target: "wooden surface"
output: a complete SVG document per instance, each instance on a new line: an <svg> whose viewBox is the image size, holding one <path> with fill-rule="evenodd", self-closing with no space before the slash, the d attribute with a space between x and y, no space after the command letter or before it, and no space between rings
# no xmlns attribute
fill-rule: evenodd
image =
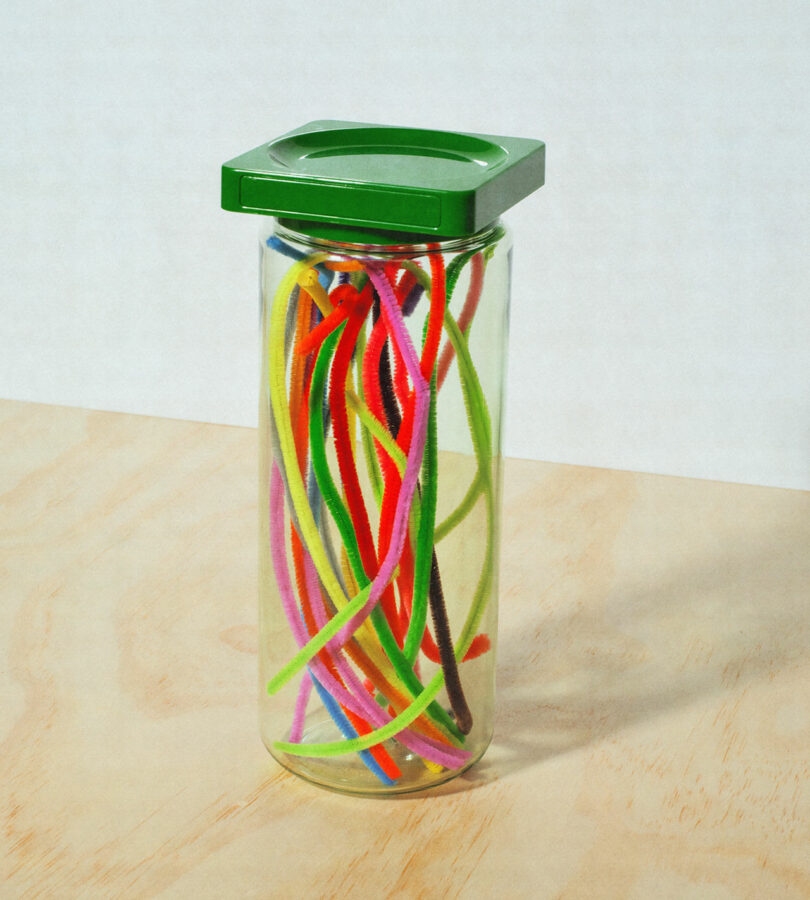
<svg viewBox="0 0 810 900"><path fill-rule="evenodd" d="M343 797L312 787L279 770L258 741L256 722L256 570L255 431L20 403L0 402L0 891L2 897L342 897L779 898L810 897L810 497L806 493L510 460L506 468L496 740L481 765L432 794L385 801Z"/></svg>

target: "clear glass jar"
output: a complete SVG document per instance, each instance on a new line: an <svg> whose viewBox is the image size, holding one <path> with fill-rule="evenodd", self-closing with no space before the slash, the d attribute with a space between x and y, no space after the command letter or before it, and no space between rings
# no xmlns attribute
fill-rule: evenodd
<svg viewBox="0 0 810 900"><path fill-rule="evenodd" d="M424 789L455 777L481 758L493 735L501 481L501 432L509 306L510 237L499 221L471 237L414 244L414 237L271 219L273 229L261 237L262 351L260 417L260 729L265 746L281 765L311 782L342 792L383 795Z"/></svg>

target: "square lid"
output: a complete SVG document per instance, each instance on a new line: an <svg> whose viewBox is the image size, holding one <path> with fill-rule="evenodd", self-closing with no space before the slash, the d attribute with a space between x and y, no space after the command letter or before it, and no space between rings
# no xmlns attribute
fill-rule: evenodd
<svg viewBox="0 0 810 900"><path fill-rule="evenodd" d="M539 141L520 138L419 129L332 120L313 121L222 165L222 209L389 231L453 237L475 234L544 183L545 145Z"/></svg>

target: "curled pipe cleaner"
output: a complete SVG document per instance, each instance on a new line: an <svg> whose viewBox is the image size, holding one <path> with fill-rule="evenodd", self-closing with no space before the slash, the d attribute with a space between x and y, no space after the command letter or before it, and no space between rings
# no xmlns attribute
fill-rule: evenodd
<svg viewBox="0 0 810 900"><path fill-rule="evenodd" d="M465 662L476 658L491 650L491 642L489 636L485 633L481 633L476 635L469 647L463 658ZM421 649L427 659L435 663L440 663L441 661L439 650L431 635L429 630L425 629L421 646ZM433 585L430 590L434 590Z"/></svg>
<svg viewBox="0 0 810 900"><path fill-rule="evenodd" d="M376 651L374 643L357 643L353 639L343 648L369 680L369 684L377 687L383 697L387 697L394 708L398 710L406 709L411 699L399 692L382 672L392 671L389 661L380 651ZM424 736L431 739L430 744L446 752L455 753L454 748L449 748L445 734L432 725L429 719L421 718L414 723L414 727ZM358 635L366 629L371 630L371 638L376 636L367 621L360 628ZM326 607L326 599L322 594L318 595ZM309 565L314 569L310 558Z"/></svg>
<svg viewBox="0 0 810 900"><path fill-rule="evenodd" d="M374 378L373 371L386 372L377 360L385 341L384 324L381 319L372 330L372 337L364 349L363 374L367 396L374 405L373 410L360 399L347 395L347 401L352 405L357 401L361 423L364 427L361 433L367 458L367 468L383 466L384 471L385 489L374 493L381 510L381 523L389 522L391 505L396 499L404 469L400 461L406 459L402 447L407 447L407 433L412 425L402 428L398 410L392 413L383 402L380 378ZM412 590L413 570L411 546L411 535L408 534L400 561L397 583L404 605L408 606ZM410 528L416 531L421 514L421 503L418 489L413 498ZM407 419L412 422L412 412L409 399L405 397ZM384 547L389 531L383 530L380 534L380 548ZM407 623L402 618L399 633L404 636L407 630ZM375 440L379 447L375 453ZM388 424L389 428L384 427L383 420ZM385 450L382 454L378 457L380 449Z"/></svg>
<svg viewBox="0 0 810 900"><path fill-rule="evenodd" d="M369 345L369 356L365 370L365 376L376 407L384 416L391 434L395 436L400 444L405 445L405 434L401 430L402 420L395 395L383 333L379 330L383 323L379 320ZM407 659L415 662L419 636L424 630L426 617L426 603L423 596L427 585L427 569L423 563L421 569L415 569L410 547L407 541L402 561L407 567L407 580L399 582L404 601L410 608L411 620L406 630L404 650ZM419 484L414 499L414 505L419 505L419 524L416 528L416 535L424 535L427 523L422 517ZM394 473L386 466L386 484L391 496L397 487ZM428 489L426 497L429 508L431 500L435 498L435 484L428 475ZM410 413L409 401L404 397L406 414ZM374 368L379 372L375 380L372 375ZM430 423L429 419L428 448L430 445ZM379 362L375 363L376 352L379 352ZM417 598L415 606L412 600L415 593ZM381 532L381 543L385 538Z"/></svg>
<svg viewBox="0 0 810 900"><path fill-rule="evenodd" d="M359 736L367 733L372 729L362 716L362 707L350 693L346 691L338 671L337 662L325 648L310 665L310 671L341 706L343 711ZM311 634L315 632L317 627L316 613L312 609L307 581L303 549L297 534L293 529L292 534L292 551L301 606L300 611L306 630L294 621L290 622L296 641L300 646L306 641L307 633ZM397 778L402 774L381 744L370 748L370 755L389 778ZM276 511L280 516L279 529L283 534L283 505L281 501L282 491L277 489L279 506ZM290 593L290 600L293 610L295 607L295 597ZM285 580L287 590L289 590L289 575ZM281 565L285 562L282 549ZM342 727L340 722L336 721L337 727ZM285 611L290 605L285 603Z"/></svg>
<svg viewBox="0 0 810 900"><path fill-rule="evenodd" d="M379 674L379 665L372 667L369 660L366 655L357 650L353 655L358 658L356 660L361 667L365 663L364 671L371 673L375 673ZM328 529L325 529L327 539L324 546L326 550L334 571L339 575L340 569L334 562L334 554L328 539ZM277 445L278 443L274 427L270 429L273 436L273 456L280 459L280 453ZM294 434L296 444L300 447L305 446L305 434ZM284 353L286 359L289 353L290 341L289 328L286 333ZM355 300L358 294L350 287L349 293L346 297L348 301ZM313 512L313 518L319 513L320 506L309 504ZM374 641L374 632L370 630L366 637ZM306 430L306 417L303 417L300 424L304 426L304 433ZM291 390L291 404L295 404L297 401ZM306 297L305 293L301 290L299 299L303 301ZM369 629L365 622L360 631L365 632ZM296 517L292 515L294 527L297 528L298 526ZM296 382L296 376L294 372L291 376L291 382ZM310 483L315 480L316 487L318 482L313 478L309 478ZM283 462L280 467L283 479ZM293 295L298 297L297 289L295 289ZM379 677L375 677L375 682L380 683ZM311 493L311 483L308 492L308 497ZM303 318L299 316L299 325ZM324 421L327 422L327 417L324 415ZM334 294L341 293L337 289ZM302 280L299 274L298 281ZM390 687L387 692L391 694ZM286 321L290 321L289 315ZM274 424L271 417L271 425ZM300 337L300 329L298 333ZM318 387L320 391L320 384ZM385 683L387 686L387 679ZM304 408L302 404L302 410ZM300 448L299 455L300 457Z"/></svg>
<svg viewBox="0 0 810 900"><path fill-rule="evenodd" d="M419 754L428 762L454 768L464 763L469 757L469 753L419 735L407 729L397 735L397 740L410 749ZM392 718L385 711L381 709L367 693L351 668L338 656L335 661L339 672L348 687L358 699L363 715L380 726L385 724ZM310 559L306 561L310 595L317 598L321 597L316 573ZM327 618L323 605L316 602L313 606L318 627L322 627L326 624Z"/></svg>
<svg viewBox="0 0 810 900"><path fill-rule="evenodd" d="M285 557L283 532L284 516L281 478L278 467L274 465L271 476L270 499L270 542L272 559L284 611L296 642L301 646L306 639L290 580ZM329 694L322 685L321 680L332 680L323 662L319 659L313 659L309 671L315 687L331 716L345 737L349 740L358 736L342 714L336 702L326 703L324 696ZM393 783L382 770L367 750L362 750L360 755L365 764L385 783L389 784Z"/></svg>
<svg viewBox="0 0 810 900"><path fill-rule="evenodd" d="M387 680L383 679L379 670L359 647L355 646L352 640L348 651L358 664L377 684L384 686L386 690L390 690ZM310 466L309 476L310 490L309 495L315 494L315 501L310 503L315 518L320 520L321 502L321 497L314 471ZM336 563L328 528L323 528L322 532L324 536L324 546L333 568L340 578L340 568ZM306 447L307 427L306 403L301 406L302 415L298 419L303 433L296 434L296 442ZM369 631L365 638L374 641L375 637L373 632L365 624L361 628L362 633ZM353 725L363 734L363 723L353 721ZM293 544L294 551L298 548L300 556L300 545L297 537ZM306 593L302 586L301 593L304 600ZM324 415L324 424L328 423L328 416ZM311 560L308 553L305 558L310 561L311 567ZM322 391L319 383L316 390ZM297 566L300 561L296 559ZM313 627L314 632L314 623L310 622ZM311 388L308 384L307 391ZM381 758L380 762L385 762ZM310 369L310 377L312 373ZM303 558L300 562L303 563ZM318 596L321 596L319 591Z"/></svg>
<svg viewBox="0 0 810 900"><path fill-rule="evenodd" d="M432 254L431 265L435 288L432 294L427 336L420 366L420 374L433 370L444 310L444 272L442 260L437 254ZM452 647L445 647L444 661L449 669L448 695L459 720L461 734L471 729L471 718L468 706L462 692L454 657L449 661L452 656ZM392 316L391 311L399 312L393 289L384 272L374 265L368 265L369 275L379 294L390 330ZM420 539L424 547L429 545L432 551L432 517L424 515L424 506L420 522ZM449 627L446 623L446 612L440 595L436 600L434 615L438 617L442 639L449 634ZM431 462L435 464L435 407L434 414L428 426L427 438L428 454L431 450L431 423L432 427L432 446L433 458ZM434 513L435 515L435 468L431 467L428 473ZM401 556L404 536L397 555ZM413 380L417 383L412 371L408 371ZM433 394L429 393L429 408ZM410 351L416 356L411 345ZM400 655L397 647L395 653Z"/></svg>
<svg viewBox="0 0 810 900"><path fill-rule="evenodd" d="M429 704L433 702L443 684L443 671L439 670L418 697L414 699L408 707L385 725L360 738L336 742L315 743L304 745L285 742L274 742L274 746L277 750L294 755L302 755L316 757L336 756L357 752L396 736L424 713Z"/></svg>
<svg viewBox="0 0 810 900"><path fill-rule="evenodd" d="M328 742L307 745L306 755L322 757L336 756L354 752L374 745L395 735L421 715L437 695L443 684L444 676L443 670L439 670L422 692L413 702L386 725L361 738L339 742ZM488 528L486 558L471 608L455 650L456 660L462 658L471 644L488 599L492 584L492 562L493 546L494 510L491 506L488 518ZM297 745L284 742L277 742L273 745L277 749L294 755L300 752Z"/></svg>
<svg viewBox="0 0 810 900"><path fill-rule="evenodd" d="M429 596L431 614L448 696L460 730L465 735L472 729L472 716L464 694L453 650L449 624L441 584L437 559L433 543L433 533L437 495L437 474L438 464L436 428L436 381L435 373L430 383L432 387L426 451L424 458L424 489L422 497L422 513L419 525L416 551L412 611L405 646L405 657L414 660L425 631L426 610L425 595ZM427 564L429 571L424 571Z"/></svg>
<svg viewBox="0 0 810 900"><path fill-rule="evenodd" d="M316 655L340 630L351 617L367 602L370 585L359 592L348 604L331 618L324 627L305 644L269 682L267 687L268 693L273 694L313 659ZM423 713L438 691L438 685L431 698L412 715L414 708L413 702L404 708L410 710L407 714L407 720L403 721L404 712L398 716L397 720L404 723L400 727L386 732L386 736L377 741L372 741L362 749L365 749L397 735L400 730L407 727ZM426 691L421 691L420 699ZM401 697L398 703L402 703Z"/></svg>
<svg viewBox="0 0 810 900"><path fill-rule="evenodd" d="M308 663L310 659L322 649L324 645L332 639L345 624L368 600L369 588L365 588L348 603L337 581L335 570L330 567L327 573L318 572L322 582L329 580L334 588L336 584L340 593L335 605L340 609L324 628L309 640L307 644L268 682L267 691L271 694L275 693ZM292 492L295 479L290 479L284 487L289 496ZM316 550L326 556L322 543L313 541L312 545ZM335 600L334 596L330 599Z"/></svg>
<svg viewBox="0 0 810 900"><path fill-rule="evenodd" d="M343 752L342 750L341 752Z"/></svg>
<svg viewBox="0 0 810 900"><path fill-rule="evenodd" d="M351 641L344 649L367 677L371 692L377 687L380 693L379 704L384 707L389 701L392 708L398 712L408 708L411 698L400 692L387 681L381 670L382 667L390 668L388 661L382 658L376 663ZM462 754L467 751L458 750L449 743L450 738L430 721L427 716L420 716L413 724L413 728L433 746L449 754Z"/></svg>
<svg viewBox="0 0 810 900"><path fill-rule="evenodd" d="M384 329L386 323L379 316L379 300L375 304L376 319L363 364L363 380L375 412L387 422L389 431L402 449L408 448L413 424L413 403L400 347L396 341L389 341ZM383 467L385 486L381 500L378 552L382 554L390 543L393 512L401 486L401 474L381 455L380 462ZM397 580L401 601L399 613L389 610L388 619L396 618L397 645L402 646L407 628L407 615L406 610L412 590L412 557L410 545L410 535L406 534ZM388 263L383 268L383 276L391 286L398 305L403 302L409 282L393 285L397 269L396 264ZM400 414L392 381L388 350L389 345L393 349L397 364L397 391L403 403L404 419ZM418 521L420 513L418 481L413 500L411 523ZM413 278L407 270L402 279Z"/></svg>
<svg viewBox="0 0 810 900"><path fill-rule="evenodd" d="M394 521L394 512L401 487L402 477L396 466L386 468L385 487L380 508L378 535L378 551L382 556L389 548ZM405 633L401 616L396 610L393 592L389 598L389 605L382 607L395 635L397 644L400 648L404 643ZM408 434L411 430L413 409L409 407L406 411L406 428L401 428L397 411L395 420L387 416L389 423L393 421L397 423L394 428L389 427L389 431L394 434L401 447L408 447ZM417 513L421 516L421 508L419 500L419 484L417 480L416 490L413 496L411 511L400 561L409 553L410 527ZM389 403L396 404L392 396L384 398L384 408L388 411ZM383 352L383 358L387 359L387 353ZM400 578L402 571L400 567Z"/></svg>
<svg viewBox="0 0 810 900"><path fill-rule="evenodd" d="M447 285L448 303L463 266L471 259L473 272L465 303L458 320L459 329L463 334L468 329L479 302L483 284L483 273L488 253L469 251L453 260L448 268ZM472 509L483 488L480 470L474 478L460 504L436 529L434 539L437 543L462 521ZM438 386L440 390L454 353L452 342L448 340L439 361ZM494 239L499 240L503 235L503 228L498 228ZM475 651L482 652L479 648L484 646L482 642ZM486 636L479 636L483 641Z"/></svg>
<svg viewBox="0 0 810 900"><path fill-rule="evenodd" d="M327 627L334 627L336 632L344 622L367 601L368 593L362 593L349 604L325 551L309 505L305 486L296 465L296 453L286 394L284 338L287 309L293 288L297 293L296 277L303 269L318 264L327 254L314 254L310 257L293 264L278 286L271 311L269 340L268 381L271 408L270 429L273 457L278 463L284 482L293 523L311 554L320 578L331 600L340 611ZM287 679L281 678L287 667L267 685L271 693L278 689ZM316 635L309 644L319 641L322 636ZM313 650L317 653L323 644Z"/></svg>
<svg viewBox="0 0 810 900"><path fill-rule="evenodd" d="M456 660L461 659L471 645L490 595L492 586L494 546L495 512L490 471L491 461L491 427L483 393L462 335L450 314L445 311L445 326L458 358L466 409L470 419L474 448L480 471L484 473L485 493L487 500L487 532L485 560L470 610L455 649ZM408 708L396 716L391 722L363 737L353 740L308 745L307 755L336 756L357 751L393 736L397 730L406 727L424 711L440 690L445 677L441 669ZM297 745L278 742L273 745L278 749L295 754Z"/></svg>
<svg viewBox="0 0 810 900"><path fill-rule="evenodd" d="M407 658L413 661L420 646L427 658L434 662L441 662L447 669L446 675L448 695L463 733L468 733L472 725L470 712L462 691L454 658L439 569L435 548L431 548L430 562L424 550L432 543L424 533L420 550L419 577L413 584L408 603L410 618L407 628L408 634L404 651ZM475 658L490 649L490 641L486 634L476 636L463 659L467 660ZM429 576L430 607L439 646L434 643L426 626L426 564L430 565ZM435 479L426 469L424 481L428 486L425 498L435 517ZM435 441L429 424L427 461L432 455L431 446ZM435 382L433 385L432 404L435 397ZM412 603L414 595L418 602ZM434 534L433 541L439 540ZM431 414L436 415L432 407Z"/></svg>
<svg viewBox="0 0 810 900"><path fill-rule="evenodd" d="M356 638L345 645L344 649L370 681L371 684L376 685L383 695L389 698L394 708L403 709L408 705L409 700L393 686L388 677L383 672L391 673L390 678L396 677L388 659L383 654L370 623L366 620L357 632ZM326 515L320 517L322 522L321 532L325 548L334 569L339 572L340 568L337 562L329 530L325 525ZM442 742L445 736L427 721L420 720L415 724L418 729ZM358 589L350 570L347 570L346 579L352 583L355 594ZM328 597L321 596L324 604L328 606ZM329 615L335 615L335 610L332 606L329 610ZM325 508L325 501L321 500Z"/></svg>
<svg viewBox="0 0 810 900"><path fill-rule="evenodd" d="M286 367L297 321L297 305L301 294L299 285L295 283L288 299L288 306L284 319L285 323L283 345L280 355L277 340L272 344L270 357L277 359L282 355ZM271 443L271 455L278 465L287 499L291 519L296 531L300 532L296 508L285 475L285 462L275 418L270 404L269 428ZM318 518L320 507L316 502L310 502L313 494L318 488L313 476L308 479L306 508L312 511L313 521ZM335 557L327 529L324 529L325 533L324 543L330 572L339 573L339 569L335 563ZM288 277L293 276L298 277L303 266L296 264L292 273L288 273ZM267 378L270 383L270 372L268 367ZM313 481L315 485L313 492Z"/></svg>
<svg viewBox="0 0 810 900"><path fill-rule="evenodd" d="M323 396L320 388L325 381L326 373L332 354L344 329L343 323L323 342L317 358L313 375L313 385L315 389L311 395L309 434L314 473L327 508L338 528L340 534L356 579L359 573L365 575L350 516L334 482L326 456L325 438L321 405ZM337 640L330 643L331 648L340 646ZM364 585L370 583L368 578L364 578Z"/></svg>
<svg viewBox="0 0 810 900"><path fill-rule="evenodd" d="M338 679L344 683L349 693L343 700L344 706L349 706L349 697L355 714L353 721L354 726L361 735L371 730L366 721L379 725L384 724L390 719L370 697L357 676L344 659L341 652L337 652L333 659ZM324 626L328 620L316 572L309 556L305 554L304 564L308 595L312 600L312 609L316 626L320 628ZM376 745L371 751L380 754L376 758L388 776L395 779L401 776L401 772L385 751L382 745ZM398 738L404 743L410 742L409 746L417 753L423 754L426 745L412 732L406 732ZM422 757L425 764L432 769L439 768L436 763L430 763ZM341 696L333 692L334 698L341 702ZM427 745L429 755L431 746Z"/></svg>
<svg viewBox="0 0 810 900"><path fill-rule="evenodd" d="M268 381L272 414L270 418L273 455L278 463L289 501L291 517L305 544L309 549L320 578L330 599L339 610L326 626L305 645L268 683L268 692L275 693L354 617L365 619L362 609L369 603L370 586L362 590L348 603L327 556L307 500L305 488L295 465L295 449L284 387L285 382L284 323L287 319L287 306L297 275L305 266L317 263L324 256L316 254L306 260L294 264L283 279L276 292L270 319ZM396 707L404 709L408 705L401 693L396 699L393 686L386 687L386 694ZM434 726L420 720L419 730L429 734ZM447 739L443 733L436 732L438 739ZM284 479L284 469L289 473Z"/></svg>
<svg viewBox="0 0 810 900"><path fill-rule="evenodd" d="M372 293L369 286L362 292L363 303L353 309L336 347L330 379L329 404L333 420L333 433L335 448L345 496L362 562L364 574L371 574L378 571L378 562L366 506L363 497L353 457L347 406L345 398L346 379L351 363L351 355L360 329L372 303ZM393 591L386 581L379 596L389 627L393 624L392 606L394 602Z"/></svg>
<svg viewBox="0 0 810 900"><path fill-rule="evenodd" d="M446 278L448 299L452 294L459 277L463 268L478 252L474 249L461 254L452 260L447 269Z"/></svg>
<svg viewBox="0 0 810 900"><path fill-rule="evenodd" d="M311 395L312 399L310 414L310 443L314 470L320 489L341 536L358 585L365 587L368 583L351 518L338 492L327 463L320 405L321 392L320 387L333 349L338 340L343 340L345 335L338 334L344 329L342 323L334 334L329 336L324 342L315 365ZM371 614L372 621L382 644L399 677L415 695L422 690L422 686L408 662L393 639L384 617L375 608ZM455 734L456 727L441 707L432 705L429 710L430 715Z"/></svg>
<svg viewBox="0 0 810 900"><path fill-rule="evenodd" d="M449 700L462 734L469 733L472 727L472 716L462 688L453 648L432 536L435 518L437 477L436 407L436 381L432 380L426 450L423 461L425 468L425 493L422 499L422 513L418 533L411 618L406 639L406 659L415 659L425 628L426 610L425 595L429 595L431 613ZM441 335L443 317L447 306L447 294L451 294L463 262L456 259L447 283L443 260L439 253L433 251L429 258L431 273L431 301L420 363L421 374L427 379L432 378ZM383 402L392 434L399 431L390 370L380 365L380 378ZM387 276L383 275L389 292L392 288ZM378 293L385 289L375 281ZM437 246L429 245L435 251Z"/></svg>
<svg viewBox="0 0 810 900"><path fill-rule="evenodd" d="M290 410L298 456L298 463L302 472L306 469L307 447L307 411L310 384L300 385L308 361L302 355L294 356L290 374ZM371 727L362 717L349 695L344 691L335 662L327 650L323 650L310 667L322 687L340 702L344 713L359 736L369 732ZM291 526L291 546L302 616L309 634L314 634L317 629L308 591L302 543L296 529ZM388 777L397 778L401 774L383 747L377 746L370 749L371 756ZM302 288L296 332L296 340L300 340L309 320L312 303L308 295ZM296 637L299 646L305 643L306 634L299 630ZM343 728L342 720L335 720L339 728ZM279 511L283 525L283 505Z"/></svg>
<svg viewBox="0 0 810 900"><path fill-rule="evenodd" d="M284 344L284 325L290 293L299 272L320 262L327 257L321 252L293 264L276 291L270 321L268 380L272 415L271 422L275 425L277 444L273 449L276 460L282 460L286 471L286 486L289 494L291 514L297 522L296 529L300 534L311 555L323 585L336 607L344 611L348 608L345 597L334 571L329 564L312 512L307 501L306 489L295 465L296 455L287 401ZM357 604L359 609L367 599L366 595Z"/></svg>
<svg viewBox="0 0 810 900"><path fill-rule="evenodd" d="M370 261L366 264L369 276L380 294L383 315L387 320L388 329L399 343L414 387L415 405L413 437L396 509L395 524L389 549L371 586L367 602L349 623L342 633L348 637L376 603L392 575L405 540L406 526L424 449L429 401L429 386L422 376L412 342L403 322L399 308L392 296L385 291L390 287L382 275L376 262Z"/></svg>
<svg viewBox="0 0 810 900"><path fill-rule="evenodd" d="M466 335L476 311L482 294L484 272L487 262L494 252L497 244L504 236L506 230L501 226L497 226L492 237L492 243L481 252L471 251L456 258L448 269L448 301L461 270L468 259L472 258L472 271L466 299L458 318L457 323L462 334ZM454 353L452 343L448 340L441 354L439 362L438 385L441 390ZM450 268L456 271L450 272Z"/></svg>
<svg viewBox="0 0 810 900"><path fill-rule="evenodd" d="M390 371L381 361L384 346L388 343L384 320L378 317L364 351L362 369L362 384L372 413L377 420L388 424L389 432L395 435L397 446L402 450L407 449L413 420L413 404L409 389L404 399L405 421L401 418L393 400L390 381L386 374ZM393 509L400 489L402 473L398 467L392 466L389 457L370 439L365 441L365 447L371 442L369 452L375 465L381 466L385 488L377 495L380 508L380 522L379 545L381 553L389 540ZM397 582L402 602L408 607L412 593L413 573L413 563L411 547L411 537L410 532L407 536L400 562ZM421 514L421 507L418 489L414 494L409 531L415 529ZM400 622L400 634L403 638L408 627L401 617ZM399 361L401 357L397 343L392 341ZM384 385L387 400L383 401ZM364 430L364 439L369 437Z"/></svg>
<svg viewBox="0 0 810 900"><path fill-rule="evenodd" d="M449 638L449 625L444 604L437 560L431 547L430 559L423 551L416 573L413 591L417 602L411 605L411 619L406 654L409 659L414 659L420 643L424 643L429 656L432 642L425 628L427 606L425 597L429 578L432 617L441 644L445 644L443 658L452 673L448 675L448 694L460 722L470 725L469 710L462 692L450 646L444 638ZM379 366L379 379L382 404L384 408L390 431L396 435L399 428L399 412L394 400L389 369L387 365L387 355L383 350ZM448 299L454 288L462 267L474 255L472 251L454 260L448 268L447 279L447 289ZM479 636L471 649L471 658L488 649L489 643L487 636ZM428 323L426 323L423 356L424 369L429 366L433 351L427 340ZM430 262L433 274L441 270L441 260L435 253ZM433 310L441 306L441 297L437 295ZM435 488L434 482L426 478L427 483ZM415 278L412 271L407 271L411 276ZM390 268L386 267L386 273L391 272ZM433 326L437 333L435 319Z"/></svg>
<svg viewBox="0 0 810 900"><path fill-rule="evenodd" d="M362 701L366 699L366 693L362 688L359 702L352 693L345 688L345 683L339 673L338 653L336 658L329 653L328 649L324 649L310 665L310 669L320 681L323 687L338 703L358 735L367 734L371 729L362 712ZM301 616L306 626L306 632L299 630L297 641L300 647L305 641L307 634L314 634L317 629L318 609L323 609L320 604L310 602L315 596L310 594L312 583L308 580L303 548L297 534L292 531L292 548L299 596L301 603ZM388 777L394 779L400 777L401 773L396 765L382 745L377 745L370 748L371 756Z"/></svg>
<svg viewBox="0 0 810 900"><path fill-rule="evenodd" d="M391 466L386 454L379 447L377 451L381 463L385 466L384 489L380 499L380 525L378 535L379 553L384 554L390 542L395 510L402 481L402 474L397 465ZM421 516L421 504L417 487L412 499L411 514L407 523L404 543L396 575L396 582L401 601L407 604L412 590L412 571L411 534L416 528ZM412 407L408 407L406 419L409 427L401 429L397 437L397 445L402 453L402 447L407 447L406 431L410 431L413 415ZM397 648L403 646L407 625L400 608L397 625Z"/></svg>
<svg viewBox="0 0 810 900"><path fill-rule="evenodd" d="M347 392L347 402L351 408L355 410L361 423L363 438L370 434L378 442L394 463L401 478L405 468L406 456L384 425L358 396L352 392ZM418 489L413 498L412 511L410 526L413 534L408 536L400 562L397 582L402 601L400 613L403 617L400 630L402 634L407 634L413 587L413 559L410 545L418 530L421 517L421 499ZM406 655L410 662L415 664L416 660ZM380 496L376 500L380 505Z"/></svg>
<svg viewBox="0 0 810 900"><path fill-rule="evenodd" d="M486 499L487 523L486 547L483 565L471 611L459 641L461 646L469 646L472 642L492 586L493 570L494 538L496 519L491 469L492 461L491 450L492 446L491 425L487 406L477 373L471 359L466 340L447 308L444 317L444 325L458 360L463 395L468 418L471 426L471 435L478 464L477 475Z"/></svg>

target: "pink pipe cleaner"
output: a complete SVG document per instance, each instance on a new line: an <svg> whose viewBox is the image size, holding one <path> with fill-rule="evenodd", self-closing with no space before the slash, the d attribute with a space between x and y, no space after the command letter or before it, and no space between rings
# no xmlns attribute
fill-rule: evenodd
<svg viewBox="0 0 810 900"><path fill-rule="evenodd" d="M306 714L306 708L313 685L308 671L305 671L300 683L290 733L290 741L294 743L300 743L303 735L303 727Z"/></svg>
<svg viewBox="0 0 810 900"><path fill-rule="evenodd" d="M419 734L409 729L405 729L396 736L401 743L425 758L451 768L463 765L470 757L470 752L450 747L427 736ZM351 710L372 722L377 727L381 727L391 721L391 716L376 703L366 690L360 679L341 654L334 654L333 658L338 672L354 695L353 700L359 704L360 709ZM314 563L306 550L304 559L308 594L311 600L314 616L319 629L329 621ZM348 708L352 708L348 703L344 703Z"/></svg>
<svg viewBox="0 0 810 900"><path fill-rule="evenodd" d="M396 506L390 543L387 552L371 585L368 601L339 633L341 646L346 643L375 606L394 573L404 547L411 505L417 482L425 445L430 399L429 385L421 373L419 361L403 320L393 289L376 261L369 260L366 264L367 272L380 297L382 314L386 319L387 328L393 339L399 343L407 370L412 380L415 399L414 426L401 487Z"/></svg>
<svg viewBox="0 0 810 900"><path fill-rule="evenodd" d="M270 496L270 535L271 555L283 608L298 647L304 646L309 639L298 609L284 551L284 493L281 474L278 465L274 463L271 475ZM336 701L360 717L370 719L379 727L391 721L391 717L370 697L359 680L342 657L335 654L334 659L341 675L347 672L352 686L357 693L353 694L334 678L322 661L315 656L309 664L317 679ZM395 736L402 744L427 759L449 768L457 768L469 760L469 752L446 746L428 737L406 729ZM318 600L312 604L319 629L328 621L319 584L311 558L307 552L305 559L308 588L314 588L314 596Z"/></svg>

